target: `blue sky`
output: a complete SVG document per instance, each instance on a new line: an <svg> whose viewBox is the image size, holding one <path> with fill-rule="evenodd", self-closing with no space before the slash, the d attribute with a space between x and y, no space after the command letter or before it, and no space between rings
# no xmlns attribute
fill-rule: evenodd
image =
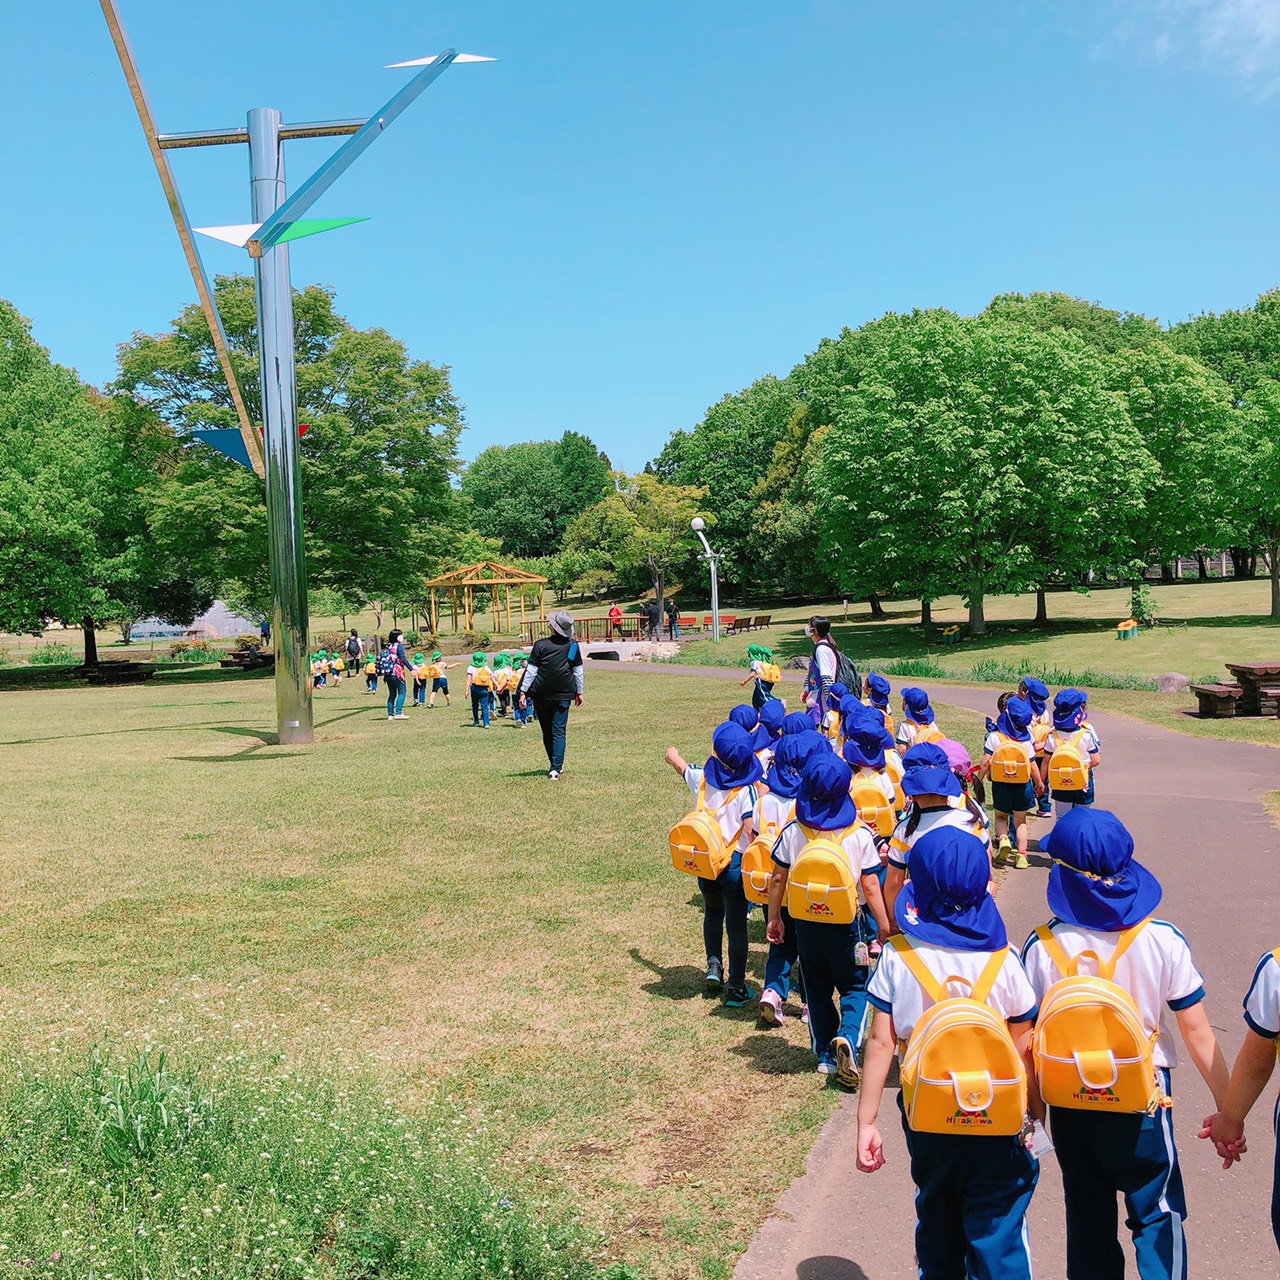
<svg viewBox="0 0 1280 1280"><path fill-rule="evenodd" d="M287 6L120 0L162 130L241 124L249 106L277 105L291 121L369 114L409 76L382 65L451 47L500 57L498 64L451 68L316 206L316 215L370 214L374 221L294 246L294 283L330 283L353 324L385 326L419 357L449 364L470 425L463 447L588 432L619 466L637 469L719 397L768 372L784 373L823 337L891 310L937 305L972 311L1003 290L1057 289L1168 319L1245 304L1279 280L1280 7L1272 0L981 0L970 6L947 0L655 0L643 5L492 0L368 5L326 0ZM95 383L112 376L116 345L136 329L159 332L194 293L100 14L90 2L6 6L1 107L0 295L14 300L57 359ZM178 154L177 173L195 224L247 221L247 149L227 146ZM334 144L290 143L289 175L296 186ZM206 241L210 270L247 269L244 252Z"/></svg>

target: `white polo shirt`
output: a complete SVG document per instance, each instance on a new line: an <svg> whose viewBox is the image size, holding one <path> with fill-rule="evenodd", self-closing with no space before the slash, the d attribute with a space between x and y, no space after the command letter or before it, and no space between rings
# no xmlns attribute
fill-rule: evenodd
<svg viewBox="0 0 1280 1280"><path fill-rule="evenodd" d="M764 792L759 798L755 813L758 830L762 833L771 830L777 835L794 818L795 800L783 798L772 792Z"/></svg>
<svg viewBox="0 0 1280 1280"><path fill-rule="evenodd" d="M1271 1039L1280 1038L1280 964L1274 952L1269 952L1260 959L1244 1003L1245 1019L1251 1030L1264 1037Z"/></svg>
<svg viewBox="0 0 1280 1280"><path fill-rule="evenodd" d="M1078 730L1067 733L1060 733L1056 730L1052 730L1045 741L1044 751L1045 757L1050 757L1057 748L1060 739L1065 740L1070 740L1074 738L1076 733L1083 731L1077 746L1087 758L1091 754L1100 752L1100 744L1091 727L1084 725Z"/></svg>
<svg viewBox="0 0 1280 1280"><path fill-rule="evenodd" d="M752 816L757 800L757 793L754 785L723 791L707 784L704 802L706 810L717 818L726 844L737 840L733 847L738 851L743 851L750 842L751 837L748 819ZM684 774L684 779L696 803L699 791L705 775L704 769L689 765Z"/></svg>
<svg viewBox="0 0 1280 1280"><path fill-rule="evenodd" d="M891 808L895 806L896 798L896 793L892 779L885 772L876 770L869 767L859 767L854 771L851 786L867 778L876 783Z"/></svg>
<svg viewBox="0 0 1280 1280"><path fill-rule="evenodd" d="M879 873L882 863L871 832L866 825L859 822L839 842L849 860L849 864L857 876L857 891L859 903L865 905L865 897L861 882L862 876ZM813 836L829 836L839 833L821 832L811 833L796 819L783 828L773 848L772 857L778 866L788 869L793 865L800 852Z"/></svg>
<svg viewBox="0 0 1280 1280"><path fill-rule="evenodd" d="M1132 995L1148 1033L1160 1029L1153 1056L1155 1066L1172 1069L1177 1065L1176 1044L1165 1019L1166 1010L1177 1012L1195 1005L1205 997L1203 978L1195 966L1187 939L1170 923L1152 919L1120 959L1113 980ZM1120 933L1093 931L1055 919L1049 922L1052 932L1069 957L1091 950L1108 960L1114 952ZM1063 976L1034 932L1023 947L1022 960L1038 999L1042 1001L1048 988ZM1097 964L1087 957L1080 966L1083 973L1097 975Z"/></svg>
<svg viewBox="0 0 1280 1280"><path fill-rule="evenodd" d="M912 820L911 814L899 822L889 842L888 861L892 865L906 872L909 853L921 836L934 829L954 827L976 836L989 844L989 838L985 822L980 820L966 807L960 809L949 807L921 810L915 828L908 833L908 827Z"/></svg>
<svg viewBox="0 0 1280 1280"><path fill-rule="evenodd" d="M895 1034L903 1043L909 1039L917 1022L934 1002L909 969L895 947L886 945L868 987L868 999L877 1008L893 1017ZM1006 1021L1021 1022L1034 1020L1038 1007L1037 998L1015 951L1010 947L987 1002L997 1015ZM991 951L971 951L925 944L913 941L913 949L938 981L955 976L971 984L977 981L990 959ZM960 982L948 985L947 993L952 996L967 996L971 988Z"/></svg>

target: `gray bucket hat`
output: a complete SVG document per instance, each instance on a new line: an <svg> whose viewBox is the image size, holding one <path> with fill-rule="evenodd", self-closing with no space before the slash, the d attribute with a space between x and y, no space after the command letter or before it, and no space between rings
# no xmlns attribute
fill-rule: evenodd
<svg viewBox="0 0 1280 1280"><path fill-rule="evenodd" d="M574 619L571 613L566 610L557 610L550 615L548 621L551 629L560 635L569 638L572 634Z"/></svg>

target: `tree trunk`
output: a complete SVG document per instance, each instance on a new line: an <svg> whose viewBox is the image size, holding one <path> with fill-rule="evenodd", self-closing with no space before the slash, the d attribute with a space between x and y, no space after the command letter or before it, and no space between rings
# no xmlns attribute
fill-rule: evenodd
<svg viewBox="0 0 1280 1280"><path fill-rule="evenodd" d="M1161 569L1161 582L1164 584L1171 584L1176 580L1172 563L1168 562L1162 562L1160 567Z"/></svg>
<svg viewBox="0 0 1280 1280"><path fill-rule="evenodd" d="M660 639L665 617L665 573L656 570L653 575L657 613L657 621L654 639Z"/></svg>
<svg viewBox="0 0 1280 1280"><path fill-rule="evenodd" d="M1235 576L1239 579L1252 579L1256 573L1256 558L1248 547L1231 547L1228 549L1232 562Z"/></svg>
<svg viewBox="0 0 1280 1280"><path fill-rule="evenodd" d="M1034 621L1038 624L1047 624L1048 620L1046 592L1043 586L1036 587L1036 613Z"/></svg>
<svg viewBox="0 0 1280 1280"><path fill-rule="evenodd" d="M1198 577L1199 582L1208 580L1208 569L1205 553L1199 550L1196 554L1197 561Z"/></svg>
<svg viewBox="0 0 1280 1280"><path fill-rule="evenodd" d="M975 590L971 596L969 607L969 634L974 637L986 635L986 626L984 608L984 596L981 590Z"/></svg>
<svg viewBox="0 0 1280 1280"><path fill-rule="evenodd" d="M127 646L131 644L132 634L132 627L134 623L134 619L128 618L120 621L120 628L122 644Z"/></svg>
<svg viewBox="0 0 1280 1280"><path fill-rule="evenodd" d="M877 620L886 618L887 614L883 607L878 593L872 592L868 597L870 608L872 618Z"/></svg>
<svg viewBox="0 0 1280 1280"><path fill-rule="evenodd" d="M375 615L375 628L378 633L382 631L384 615L384 609L382 601L372 601L371 606Z"/></svg>
<svg viewBox="0 0 1280 1280"><path fill-rule="evenodd" d="M932 615L932 601L927 599L922 599L921 604L921 625L924 627L932 626L933 622Z"/></svg>
<svg viewBox="0 0 1280 1280"><path fill-rule="evenodd" d="M82 627L84 639L84 667L97 667L99 663L95 626L93 618L87 615L82 620Z"/></svg>
<svg viewBox="0 0 1280 1280"><path fill-rule="evenodd" d="M1270 617L1275 618L1280 618L1280 541L1272 541L1267 544L1267 550L1270 567L1270 586L1271 602Z"/></svg>

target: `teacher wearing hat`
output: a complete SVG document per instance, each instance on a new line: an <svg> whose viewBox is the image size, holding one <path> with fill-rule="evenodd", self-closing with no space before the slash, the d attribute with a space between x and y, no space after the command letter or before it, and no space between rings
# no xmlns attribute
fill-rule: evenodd
<svg viewBox="0 0 1280 1280"><path fill-rule="evenodd" d="M570 703L582 706L584 690L584 672L580 647L573 637L574 619L568 611L560 610L551 614L548 620L551 634L536 641L531 650L519 689L519 704L523 711L531 701L542 729L544 745L549 761L549 779L558 780L563 768Z"/></svg>

